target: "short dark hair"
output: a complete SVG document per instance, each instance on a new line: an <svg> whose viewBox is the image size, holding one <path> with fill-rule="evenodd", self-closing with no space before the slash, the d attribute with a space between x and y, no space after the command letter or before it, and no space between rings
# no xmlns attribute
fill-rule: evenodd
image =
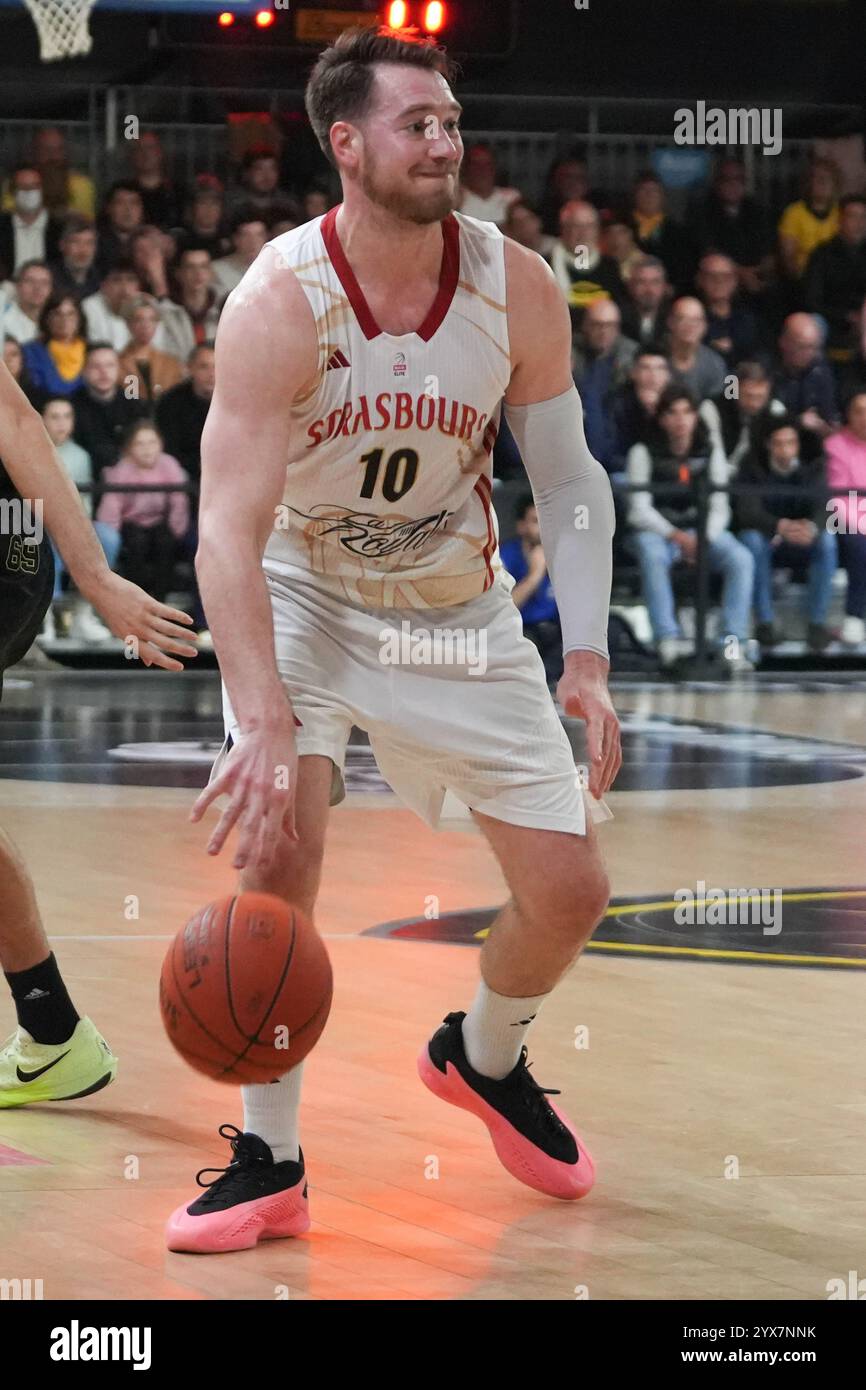
<svg viewBox="0 0 866 1390"><path fill-rule="evenodd" d="M438 72L449 82L453 80L454 66L443 50L431 39L417 40L397 37L385 29L351 28L344 31L333 44L321 54L309 78L305 93L305 104L308 116L321 148L332 165L336 165L330 141L330 129L337 120L358 121L370 112L375 75L374 66L381 63L402 63Z"/></svg>
<svg viewBox="0 0 866 1390"><path fill-rule="evenodd" d="M255 222L261 223L267 231L269 218L269 213L250 205L239 207L229 220L228 227L229 234L233 235L243 226Z"/></svg>
<svg viewBox="0 0 866 1390"><path fill-rule="evenodd" d="M215 344L213 340L207 340L196 344L190 353L187 359L187 365L192 365L200 353L204 351L215 352Z"/></svg>
<svg viewBox="0 0 866 1390"><path fill-rule="evenodd" d="M32 258L21 263L12 277L15 283L18 283L24 273L33 268L47 269L53 275L47 262L38 258Z"/></svg>
<svg viewBox="0 0 866 1390"><path fill-rule="evenodd" d="M656 342L649 342L639 347L632 361L632 366L641 358L652 357L654 358L659 357L664 358L667 362L667 354L663 344Z"/></svg>
<svg viewBox="0 0 866 1390"><path fill-rule="evenodd" d="M735 366L734 374L739 382L770 382L770 372L763 362L755 360L745 360Z"/></svg>
<svg viewBox="0 0 866 1390"><path fill-rule="evenodd" d="M85 357L85 363L96 351L109 351L120 357L116 349L112 343L104 340L98 340L87 343Z"/></svg>
<svg viewBox="0 0 866 1390"><path fill-rule="evenodd" d="M246 172L256 163L266 159L275 161L279 166L279 157L277 153L270 145L257 145L246 150L241 160L240 168L242 172Z"/></svg>
<svg viewBox="0 0 866 1390"><path fill-rule="evenodd" d="M838 205L840 212L849 206L855 204L866 206L866 194L862 193L851 193L840 197Z"/></svg>
<svg viewBox="0 0 866 1390"><path fill-rule="evenodd" d="M113 275L121 274L126 275L133 275L140 281L140 272L131 259L127 258L120 258L105 268L101 277L102 283Z"/></svg>
<svg viewBox="0 0 866 1390"><path fill-rule="evenodd" d="M73 212L66 215L62 223L60 238L62 240L72 235L76 235L85 231L97 232L95 223L92 219L82 214Z"/></svg>
<svg viewBox="0 0 866 1390"><path fill-rule="evenodd" d="M536 502L532 492L525 492L518 497L515 504L515 520L519 521L523 520L529 510L536 508Z"/></svg>
<svg viewBox="0 0 866 1390"><path fill-rule="evenodd" d="M38 165L35 161L21 160L16 164L11 173L10 178L10 184L14 183L15 177L22 172L34 172L38 173L41 179L42 175Z"/></svg>
<svg viewBox="0 0 866 1390"><path fill-rule="evenodd" d="M121 453L126 451L138 433L145 429L153 431L163 441L162 432L155 420L149 417L141 417L131 422L123 432L120 442Z"/></svg>
<svg viewBox="0 0 866 1390"><path fill-rule="evenodd" d="M679 400L686 400L692 410L696 412L698 408L698 403L693 393L684 385L671 382L662 392L657 403L656 414L656 419L660 420L661 416L668 412Z"/></svg>
<svg viewBox="0 0 866 1390"><path fill-rule="evenodd" d="M141 190L133 180L125 179L114 181L106 191L104 201L104 206L107 206L117 192L125 192L134 193L141 199Z"/></svg>

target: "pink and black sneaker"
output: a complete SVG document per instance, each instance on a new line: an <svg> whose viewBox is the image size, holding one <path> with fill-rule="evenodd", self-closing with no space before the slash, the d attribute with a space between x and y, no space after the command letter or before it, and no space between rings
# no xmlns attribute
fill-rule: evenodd
<svg viewBox="0 0 866 1390"><path fill-rule="evenodd" d="M501 1080L493 1080L473 1070L465 1055L462 1037L463 1012L450 1013L418 1058L418 1069L422 1080L435 1095L478 1116L486 1125L501 1163L513 1176L530 1187L551 1196L571 1200L585 1196L594 1184L594 1166L590 1155L565 1116L546 1097L560 1093L540 1086L530 1074L525 1046L513 1071Z"/></svg>
<svg viewBox="0 0 866 1390"><path fill-rule="evenodd" d="M309 1229L310 1223L303 1153L299 1150L299 1161L274 1162L270 1147L254 1133L242 1133L235 1125L226 1124L219 1127L219 1134L231 1142L232 1160L225 1169L202 1169L195 1179L206 1192L188 1205L176 1209L165 1226L168 1249L178 1252L214 1253L252 1248L258 1241L298 1235ZM210 1171L220 1175L207 1184L201 1180Z"/></svg>

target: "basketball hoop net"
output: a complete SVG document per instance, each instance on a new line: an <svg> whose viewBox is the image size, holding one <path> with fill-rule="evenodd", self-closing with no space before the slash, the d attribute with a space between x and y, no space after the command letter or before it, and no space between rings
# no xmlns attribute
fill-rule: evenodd
<svg viewBox="0 0 866 1390"><path fill-rule="evenodd" d="M88 19L96 0L23 0L35 23L40 41L40 54L42 61L47 62L87 54L92 46L92 38L88 29Z"/></svg>

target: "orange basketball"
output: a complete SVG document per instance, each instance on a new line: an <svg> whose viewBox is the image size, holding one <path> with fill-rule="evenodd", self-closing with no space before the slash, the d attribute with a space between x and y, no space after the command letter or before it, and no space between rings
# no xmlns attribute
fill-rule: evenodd
<svg viewBox="0 0 866 1390"><path fill-rule="evenodd" d="M198 912L174 938L163 963L160 984L160 1004L164 1027L173 1046L190 1065L213 1079L235 1083L269 1083L302 1061L320 1037L328 1017L332 994L332 965L321 937L299 909L271 894L246 892L214 902Z"/></svg>

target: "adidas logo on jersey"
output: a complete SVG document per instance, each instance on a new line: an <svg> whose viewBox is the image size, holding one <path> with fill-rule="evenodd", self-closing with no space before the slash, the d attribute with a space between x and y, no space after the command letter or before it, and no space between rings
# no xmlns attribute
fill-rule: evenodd
<svg viewBox="0 0 866 1390"><path fill-rule="evenodd" d="M346 368L350 367L350 362L341 349L337 349L331 356L327 363L327 370L339 368Z"/></svg>

